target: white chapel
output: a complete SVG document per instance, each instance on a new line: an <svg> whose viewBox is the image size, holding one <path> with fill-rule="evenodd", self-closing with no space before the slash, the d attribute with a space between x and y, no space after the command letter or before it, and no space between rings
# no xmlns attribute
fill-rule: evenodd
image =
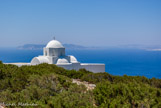
<svg viewBox="0 0 161 108"><path fill-rule="evenodd" d="M81 63L78 61L77 60L74 56L70 55L66 55L65 53L65 49L64 47L59 41L55 40L51 40L46 46L47 47L44 47L43 51L43 55L36 57L34 57L31 61L30 65L37 65L43 63L54 64L60 67L62 67L69 70L75 69L73 70L78 70L82 68L83 68L89 71L94 72L105 72L105 64L93 64Z"/></svg>

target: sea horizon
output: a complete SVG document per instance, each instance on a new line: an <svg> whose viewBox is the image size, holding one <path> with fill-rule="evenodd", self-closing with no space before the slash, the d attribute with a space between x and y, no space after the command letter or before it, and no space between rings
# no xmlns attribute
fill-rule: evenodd
<svg viewBox="0 0 161 108"><path fill-rule="evenodd" d="M132 76L144 76L148 78L157 78L161 79L161 51L149 51L141 49L117 48L109 48L105 49L72 49L66 49L66 54L69 55L74 55L80 63L104 63L105 65L105 71L109 73L109 74L121 76L125 75ZM0 61L2 61L4 63L11 63L22 62L29 63L32 59L32 58L36 56L43 55L42 49L36 50L21 49L13 48L9 47L11 48L0 48Z"/></svg>

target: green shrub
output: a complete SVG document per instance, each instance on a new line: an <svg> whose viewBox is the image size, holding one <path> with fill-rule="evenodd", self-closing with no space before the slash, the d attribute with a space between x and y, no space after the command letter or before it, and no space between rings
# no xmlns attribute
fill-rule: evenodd
<svg viewBox="0 0 161 108"><path fill-rule="evenodd" d="M96 99L96 104L101 107L137 107L141 107L143 106L147 108L152 107L160 107L161 103L161 90L157 88L150 87L149 85L141 83L137 84L139 83L111 83L108 81L104 82L99 83L94 91L95 101Z"/></svg>
<svg viewBox="0 0 161 108"><path fill-rule="evenodd" d="M147 108L152 107L161 107L161 79L154 79L156 78L149 79L145 77L135 76L126 76L128 75L120 76L114 76L107 73L93 73L88 71L84 69L77 70L66 70L63 68L55 66L57 65L46 64L46 63L34 66L26 66L18 67L14 65L4 64L0 61L0 103L4 102L7 103L16 103L20 102L27 103L33 103L38 104L37 108L42 108L46 107L51 108L81 108L86 108L100 107L104 108L109 107L113 108L118 107L143 107ZM83 85L77 85L72 83L72 79L80 79L81 81L85 81L96 84L96 88L92 91L87 91ZM7 107L12 107L11 105Z"/></svg>

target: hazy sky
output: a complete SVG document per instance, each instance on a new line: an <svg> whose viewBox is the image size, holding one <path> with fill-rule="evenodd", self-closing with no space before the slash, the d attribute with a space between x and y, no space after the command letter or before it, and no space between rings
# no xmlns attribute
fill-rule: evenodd
<svg viewBox="0 0 161 108"><path fill-rule="evenodd" d="M81 45L94 46L105 46L131 44L137 44L152 45L161 44L161 0L0 0L0 47L8 46L17 46L29 43L40 44L45 44L49 41L55 36L57 40L61 41L63 43L68 43Z"/></svg>

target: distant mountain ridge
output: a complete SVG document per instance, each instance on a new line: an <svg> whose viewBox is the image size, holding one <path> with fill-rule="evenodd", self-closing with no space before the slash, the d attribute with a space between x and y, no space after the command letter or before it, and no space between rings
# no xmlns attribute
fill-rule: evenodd
<svg viewBox="0 0 161 108"><path fill-rule="evenodd" d="M20 49L24 49L37 50L42 49L47 45L37 44L26 44L22 46L18 46L17 48ZM63 46L67 49L85 49L89 47L85 47L80 45L68 44L63 44Z"/></svg>
<svg viewBox="0 0 161 108"><path fill-rule="evenodd" d="M69 44L63 44L63 46L67 49L101 49L116 48L114 49L118 48L121 49L119 48L123 49L121 48L126 49L137 49L151 51L161 51L161 45L140 45L136 44L138 45L133 44L125 45L111 46L94 47L86 47L81 45ZM45 46L46 48L46 45L40 44L26 44L22 46L18 46L17 48L20 49L35 50L39 50L44 48Z"/></svg>

